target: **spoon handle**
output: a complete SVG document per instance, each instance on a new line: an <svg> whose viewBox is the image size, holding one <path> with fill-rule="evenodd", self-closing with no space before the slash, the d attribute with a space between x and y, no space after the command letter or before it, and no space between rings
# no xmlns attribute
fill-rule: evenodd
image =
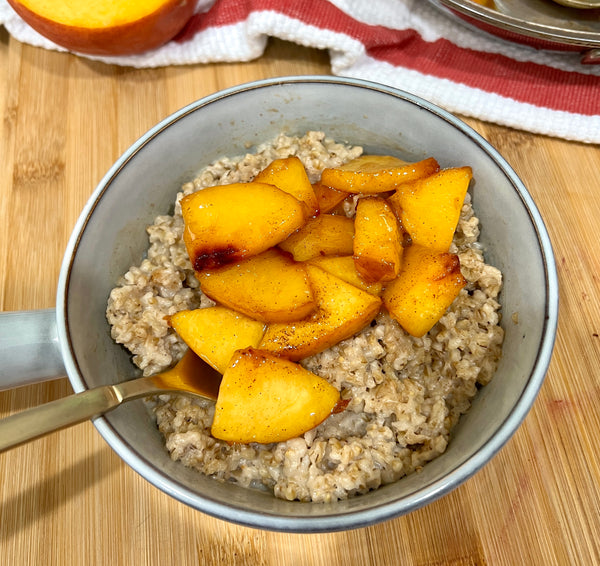
<svg viewBox="0 0 600 566"><path fill-rule="evenodd" d="M0 420L0 452L7 450L54 431L74 425L105 413L119 406L122 402L139 397L149 393L148 382L145 378L141 378L117 385L108 385L95 388L50 402L12 415Z"/></svg>

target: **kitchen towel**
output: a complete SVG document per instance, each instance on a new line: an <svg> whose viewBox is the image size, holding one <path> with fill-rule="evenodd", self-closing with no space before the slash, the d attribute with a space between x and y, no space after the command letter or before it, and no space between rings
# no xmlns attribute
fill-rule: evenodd
<svg viewBox="0 0 600 566"><path fill-rule="evenodd" d="M536 133L590 143L600 143L600 65L583 65L577 52L544 50L503 39L475 28L424 0L199 0L195 14L182 32L165 46L144 54L124 57L87 57L108 63L143 68L197 63L247 61L260 57L270 36L302 45L328 50L333 75L365 79L399 88L426 99L452 112ZM38 34L23 21L4 0L0 0L0 23L19 41L49 49L62 49Z"/></svg>

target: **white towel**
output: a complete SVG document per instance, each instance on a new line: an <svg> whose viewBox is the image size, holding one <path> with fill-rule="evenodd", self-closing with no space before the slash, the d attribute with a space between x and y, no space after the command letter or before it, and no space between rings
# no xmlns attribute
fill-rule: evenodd
<svg viewBox="0 0 600 566"><path fill-rule="evenodd" d="M196 13L182 32L166 45L141 55L122 57L85 57L123 66L148 67L227 61L247 61L261 56L269 36L329 51L332 74L365 79L396 87L424 98L452 112L536 133L591 143L600 143L600 65L582 65L577 52L544 50L506 40L482 31L447 14L424 0L199 0ZM0 0L0 23L19 41L48 49L61 49L29 27L4 0Z"/></svg>

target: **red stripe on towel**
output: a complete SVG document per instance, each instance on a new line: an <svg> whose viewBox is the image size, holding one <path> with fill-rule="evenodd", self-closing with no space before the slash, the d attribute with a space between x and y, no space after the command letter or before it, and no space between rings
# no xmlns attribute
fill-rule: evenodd
<svg viewBox="0 0 600 566"><path fill-rule="evenodd" d="M177 39L180 43L209 28L229 26L246 21L252 12L272 11L314 27L345 35L361 43L370 57L394 66L417 71L422 74L444 79L522 102L559 111L589 115L600 115L600 77L573 72L569 72L530 62L520 62L503 55L461 48L444 39L427 43L415 30L397 30L367 24L357 21L325 0L298 0L291 2L284 0L219 0L208 12L194 16Z"/></svg>

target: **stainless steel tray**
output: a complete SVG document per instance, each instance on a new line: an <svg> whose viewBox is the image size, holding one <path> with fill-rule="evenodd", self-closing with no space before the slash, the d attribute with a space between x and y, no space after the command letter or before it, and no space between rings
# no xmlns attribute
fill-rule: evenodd
<svg viewBox="0 0 600 566"><path fill-rule="evenodd" d="M503 38L545 49L578 51L582 53L581 63L600 63L600 9L579 9L566 7L549 0L494 0L495 8L486 7L469 0L429 0L432 4L454 17L458 17L472 25Z"/></svg>

